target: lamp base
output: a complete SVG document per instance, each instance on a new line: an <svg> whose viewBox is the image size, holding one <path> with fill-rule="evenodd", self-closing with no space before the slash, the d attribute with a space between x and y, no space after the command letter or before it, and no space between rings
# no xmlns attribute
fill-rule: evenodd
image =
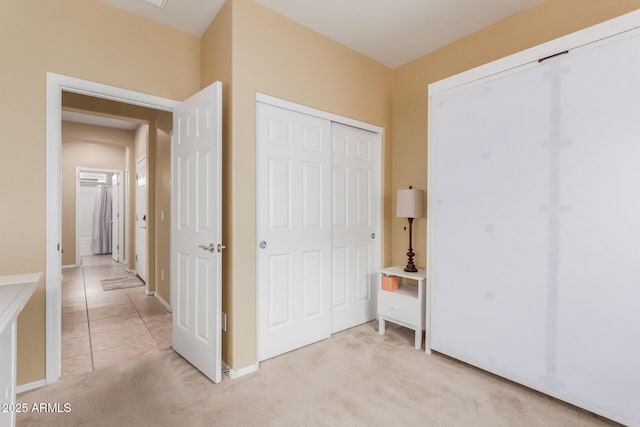
<svg viewBox="0 0 640 427"><path fill-rule="evenodd" d="M414 263L413 258L415 255L412 248L410 247L408 252L407 253L408 258L408 262L405 268L404 269L405 272L416 272L418 271Z"/></svg>
<svg viewBox="0 0 640 427"><path fill-rule="evenodd" d="M411 266L407 265L404 269L405 272L416 272L418 271L416 267L415 266Z"/></svg>
<svg viewBox="0 0 640 427"><path fill-rule="evenodd" d="M414 251L413 253L412 242L412 225L414 218L408 218L409 228L409 249L407 253L408 261L407 265L404 269L405 272L416 272L418 271L414 263L413 258L415 255Z"/></svg>

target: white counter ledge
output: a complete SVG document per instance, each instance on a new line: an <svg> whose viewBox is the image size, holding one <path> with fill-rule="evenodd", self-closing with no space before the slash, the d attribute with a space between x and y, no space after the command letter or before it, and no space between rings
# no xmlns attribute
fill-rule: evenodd
<svg viewBox="0 0 640 427"><path fill-rule="evenodd" d="M43 279L43 273L0 276L0 406L0 427L15 426L15 413L11 405L16 402L16 357L17 335L17 317Z"/></svg>

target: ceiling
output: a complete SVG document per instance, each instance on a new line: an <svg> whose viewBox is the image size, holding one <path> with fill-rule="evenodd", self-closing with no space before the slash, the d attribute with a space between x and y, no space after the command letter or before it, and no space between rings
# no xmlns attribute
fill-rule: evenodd
<svg viewBox="0 0 640 427"><path fill-rule="evenodd" d="M542 2L544 0L255 0L256 2L360 53L393 68L426 54L511 15ZM104 2L196 35L201 36L223 5L226 0L167 0L165 9L160 9L141 0L101 0Z"/></svg>

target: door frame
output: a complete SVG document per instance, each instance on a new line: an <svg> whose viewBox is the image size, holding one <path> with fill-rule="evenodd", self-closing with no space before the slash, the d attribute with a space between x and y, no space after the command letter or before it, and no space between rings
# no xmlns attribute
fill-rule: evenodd
<svg viewBox="0 0 640 427"><path fill-rule="evenodd" d="M75 93L171 112L180 103L174 100L54 73L47 72L46 77L46 241L45 245L46 267L45 273L46 287L46 348L45 384L57 383L61 376L61 234L61 133L62 91Z"/></svg>
<svg viewBox="0 0 640 427"><path fill-rule="evenodd" d="M80 178L80 172L86 171L91 172L118 174L122 183L123 176L123 170L111 169L94 168L78 166L76 167L75 198L75 249L76 247L75 256L75 267L79 266L81 263L81 258L79 248L79 229L78 214L79 200ZM124 244L123 240L124 229L123 231L124 224L124 215L121 215L118 221L119 225L120 245ZM123 200L127 199L121 192L119 199L120 210L122 211Z"/></svg>
<svg viewBox="0 0 640 427"><path fill-rule="evenodd" d="M379 152L379 163L376 167L379 173L378 182L379 187L378 201L379 222L376 231L376 235L380 235L378 256L382 267L383 258L383 229L384 213L383 209L384 181L383 173L384 157L383 140L384 132L384 128L349 118L325 111L306 106L258 92L256 92L255 104L262 103L323 119L333 122L369 131L376 134L376 142ZM257 299L258 291L257 287L259 282L258 274L260 273L256 267L256 351L259 352L261 338L259 333L260 325L261 304ZM261 363L258 353L256 355L256 361L257 367ZM257 239L255 244L256 250L255 255L257 261L258 253ZM256 215L258 207L256 204ZM257 169L257 162L254 167ZM258 143L256 134L256 144Z"/></svg>

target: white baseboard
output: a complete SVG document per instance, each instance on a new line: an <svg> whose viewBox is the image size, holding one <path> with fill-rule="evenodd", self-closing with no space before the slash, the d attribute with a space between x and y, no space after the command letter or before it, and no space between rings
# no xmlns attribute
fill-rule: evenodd
<svg viewBox="0 0 640 427"><path fill-rule="evenodd" d="M46 385L46 380L42 379L37 381L25 384L19 385L16 388L16 394L22 393L42 387Z"/></svg>
<svg viewBox="0 0 640 427"><path fill-rule="evenodd" d="M170 312L172 312L172 309L170 305L156 292L155 291L154 295L157 300Z"/></svg>
<svg viewBox="0 0 640 427"><path fill-rule="evenodd" d="M257 371L259 367L258 363L239 369L235 370L229 368L227 364L223 360L222 363L223 371L226 371L227 376L232 379L235 379L252 373Z"/></svg>
<svg viewBox="0 0 640 427"><path fill-rule="evenodd" d="M64 269L80 267L81 264L74 264L70 265L62 265L62 269Z"/></svg>

